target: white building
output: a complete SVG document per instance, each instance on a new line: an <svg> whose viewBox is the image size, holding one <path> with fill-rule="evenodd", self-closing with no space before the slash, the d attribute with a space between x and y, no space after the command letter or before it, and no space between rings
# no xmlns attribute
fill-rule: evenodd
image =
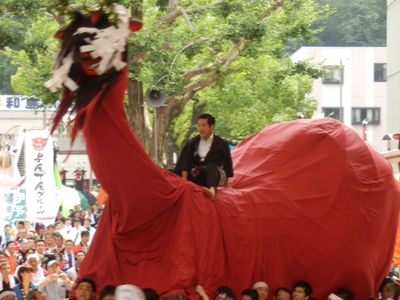
<svg viewBox="0 0 400 300"><path fill-rule="evenodd" d="M387 103L388 112L387 117L387 128L389 133L400 133L400 35L399 31L400 27L400 0L387 0L387 39L388 57L387 80L388 90L387 94L388 98Z"/></svg>
<svg viewBox="0 0 400 300"><path fill-rule="evenodd" d="M382 139L388 132L387 84L386 79L387 49L383 47L302 47L292 55L292 60L297 61L308 59L331 68L332 72L327 73L323 78L314 81L312 94L308 95L317 99L319 104L315 115L322 114L341 120L348 126L354 128L361 136L363 120L368 121L367 130L367 140L383 152L388 149L388 143ZM397 147L394 142L392 147Z"/></svg>
<svg viewBox="0 0 400 300"><path fill-rule="evenodd" d="M47 126L56 109L52 108L45 112L36 110L38 103L34 101L28 101L23 97L15 95L0 95L0 146L4 146L6 140L11 139L14 143L17 139L22 126L24 130L45 129ZM64 161L70 149L70 144L71 140L67 137L65 127L61 130L57 130L53 135L60 150L57 160L59 168L68 170L66 177L68 180L67 185L73 185L74 176L73 172L76 170L78 165L85 166L86 173L84 179L87 180L95 180L95 176L91 169L83 138L77 138L70 154L65 164Z"/></svg>

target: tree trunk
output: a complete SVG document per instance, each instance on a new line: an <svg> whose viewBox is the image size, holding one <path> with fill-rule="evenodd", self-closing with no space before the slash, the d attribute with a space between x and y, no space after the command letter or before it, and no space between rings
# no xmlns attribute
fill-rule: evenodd
<svg viewBox="0 0 400 300"><path fill-rule="evenodd" d="M166 103L166 106L163 106L156 108L156 117L155 121L156 125L156 136L154 136L154 130L149 145L149 151L150 155L157 164L165 166L164 159L166 159L165 152L165 145L166 135L172 124L175 118L179 116L187 102L188 101L182 100L178 100L173 98L169 98ZM155 159L155 139L157 146L157 159Z"/></svg>
<svg viewBox="0 0 400 300"><path fill-rule="evenodd" d="M127 93L128 99L128 104L126 108L130 126L133 130L135 134L145 148L148 146L148 141L149 131L146 126L143 103L144 104L143 86L142 82L128 77ZM129 69L133 69L139 74L141 69L141 65L140 61L145 57L145 53L138 53L135 49L135 45L131 43L129 52L133 53L130 55L128 60L129 66L134 67ZM142 20L143 0L131 0L131 16L137 19Z"/></svg>
<svg viewBox="0 0 400 300"><path fill-rule="evenodd" d="M143 94L143 83L136 80L128 79L128 100L127 111L129 123L131 127L142 144L145 148L148 144L147 133L147 129L145 125L144 110L143 103L144 99Z"/></svg>

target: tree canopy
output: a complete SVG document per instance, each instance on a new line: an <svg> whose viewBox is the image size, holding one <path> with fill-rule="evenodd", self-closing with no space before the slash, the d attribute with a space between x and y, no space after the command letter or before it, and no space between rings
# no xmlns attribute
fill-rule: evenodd
<svg viewBox="0 0 400 300"><path fill-rule="evenodd" d="M315 40L311 45L326 46L367 46L382 47L386 46L386 1L378 0L355 0L351 1L343 0L317 0L320 5L328 4L335 12L329 18L319 21L315 26L324 27L323 31L315 35Z"/></svg>
<svg viewBox="0 0 400 300"><path fill-rule="evenodd" d="M217 133L228 138L238 140L272 123L291 120L297 117L297 111L310 117L316 106L315 100L305 97L311 90L312 79L321 75L320 71L309 66L307 62L293 63L284 49L290 40L310 42L316 30L312 28L314 24L327 16L329 9L326 5L321 6L313 0L265 0L249 1L245 0L191 1L132 0L119 2L129 6L134 17L143 19L144 25L142 30L131 35L129 63L130 79L128 85L127 113L132 126L139 138L152 154L157 143L160 162L166 152L167 164L172 164L172 155L192 134L197 115L206 110L216 115L218 119ZM21 10L15 17L21 17L20 13L32 16L21 30L23 41L12 41L18 44L18 48L7 47L4 52L19 68L11 83L16 93L39 96L45 103L52 104L59 98L60 94L51 94L42 85L49 77L52 63L50 54L56 51L57 41L52 38L57 29L68 21L67 7L68 1L53 2L44 0ZM152 107L143 107L143 91L149 88L164 92L167 96L166 106L157 108L156 126L158 130L155 137L150 123L152 119ZM0 5L1 10L13 15L12 4ZM91 1L85 1L85 5L80 6L82 10L89 10ZM9 30L16 30L10 25Z"/></svg>

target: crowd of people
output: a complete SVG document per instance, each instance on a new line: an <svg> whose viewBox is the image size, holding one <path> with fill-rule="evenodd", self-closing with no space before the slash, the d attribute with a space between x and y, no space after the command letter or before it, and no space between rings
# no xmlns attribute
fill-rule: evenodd
<svg viewBox="0 0 400 300"><path fill-rule="evenodd" d="M75 206L69 217L65 218L58 216L54 223L47 226L37 223L33 226L29 221L18 221L12 226L8 224L4 227L3 237L0 242L1 246L0 257L0 300L29 300L38 299L61 300L67 298L69 292L77 280L80 266L90 248L91 241L96 232L96 227L99 221L103 207L96 202L93 206L89 206L84 214L79 204ZM272 299L277 300L305 300L312 299L313 288L307 281L299 281L292 288L282 287L275 290ZM400 283L399 274L393 260L391 270L379 289L382 300L399 299L400 291ZM76 283L75 300L88 300L93 298L98 288L93 280L89 278L82 278ZM269 288L267 283L261 281L256 283L250 288L241 292L240 300L264 300L268 298ZM222 285L214 294L213 300L233 300L238 299L232 289ZM329 295L328 300L355 300L352 292L345 289L340 289ZM100 289L100 299L105 300L115 299L116 287L108 285ZM137 300L160 300L156 290L146 287L143 291L143 298ZM210 291L206 292L202 286L198 285L196 289L200 300L209 300ZM182 300L182 295L167 296L168 300ZM369 298L366 300L373 300L377 298Z"/></svg>

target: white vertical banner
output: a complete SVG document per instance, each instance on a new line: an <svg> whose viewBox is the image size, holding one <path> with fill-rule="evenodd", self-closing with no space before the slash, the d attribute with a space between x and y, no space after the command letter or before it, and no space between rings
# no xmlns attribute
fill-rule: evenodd
<svg viewBox="0 0 400 300"><path fill-rule="evenodd" d="M45 221L54 221L60 204L56 196L56 188L54 174L54 159L53 140L48 131L46 130L31 130L26 132L25 141L26 180L25 182L26 188L26 219L33 221L39 221L45 223L49 223Z"/></svg>

